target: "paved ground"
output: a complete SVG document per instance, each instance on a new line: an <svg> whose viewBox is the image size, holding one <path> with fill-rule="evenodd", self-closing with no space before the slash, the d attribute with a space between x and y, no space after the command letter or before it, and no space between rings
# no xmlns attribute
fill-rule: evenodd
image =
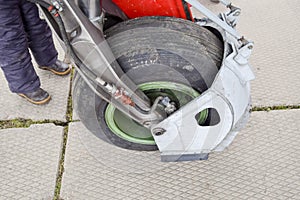
<svg viewBox="0 0 300 200"><path fill-rule="evenodd" d="M38 123L27 128L0 129L0 200L13 199L53 199L56 181L59 170L59 163L63 149L64 130L68 130L68 138L66 147L63 178L61 184L60 196L64 199L200 199L300 199L300 109L263 112L253 112L250 121L236 138L231 146L223 152L211 154L208 161L203 161L176 163L160 163L159 152L139 152L123 150L99 141L85 129L81 122L68 122L69 129L49 123L45 120L56 120L62 125L67 121L66 116L70 77L56 77L45 71L38 70L44 88L52 94L52 102L45 106L40 107L29 104L16 95L10 94L2 74L0 72L0 103L1 107L0 121L18 118L32 119ZM300 75L299 71L300 57L300 38L299 13L300 5L297 0L282 1L234 0L242 8L243 12L238 29L248 37L255 41L255 49L251 62L258 78L252 83L253 103L255 107L282 106L300 106ZM214 10L223 10L221 6L208 3L208 6ZM206 4L208 0L200 0Z"/></svg>
<svg viewBox="0 0 300 200"><path fill-rule="evenodd" d="M1 188L0 199L51 199L53 195L56 182L56 178L63 135L63 127L56 126L52 124L43 124L39 125L33 125L29 128L9 129L0 130L0 190Z"/></svg>
<svg viewBox="0 0 300 200"><path fill-rule="evenodd" d="M299 145L300 139L299 129L300 110L291 111L253 112L252 120L225 152L211 154L208 161L204 161L177 163L160 163L158 152L135 152L123 150L104 143L98 140L84 128L81 123L72 123L70 128L65 165L65 171L63 179L63 186L61 196L65 199L129 199L196 199L300 199L300 193L300 149Z"/></svg>

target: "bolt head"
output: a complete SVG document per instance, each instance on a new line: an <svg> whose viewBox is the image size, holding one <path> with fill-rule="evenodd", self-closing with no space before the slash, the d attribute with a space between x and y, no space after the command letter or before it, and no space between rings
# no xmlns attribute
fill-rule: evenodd
<svg viewBox="0 0 300 200"><path fill-rule="evenodd" d="M156 136L160 136L162 135L167 131L162 128L156 128L153 130L153 134Z"/></svg>

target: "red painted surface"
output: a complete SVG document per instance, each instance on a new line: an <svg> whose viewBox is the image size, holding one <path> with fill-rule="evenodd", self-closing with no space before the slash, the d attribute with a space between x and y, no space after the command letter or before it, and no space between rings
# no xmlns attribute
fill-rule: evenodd
<svg viewBox="0 0 300 200"><path fill-rule="evenodd" d="M187 19L187 17L182 0L113 0L114 3L118 5L121 9L129 18L133 18L145 16L169 16ZM188 11L190 14L192 17L191 12L189 6L188 7Z"/></svg>

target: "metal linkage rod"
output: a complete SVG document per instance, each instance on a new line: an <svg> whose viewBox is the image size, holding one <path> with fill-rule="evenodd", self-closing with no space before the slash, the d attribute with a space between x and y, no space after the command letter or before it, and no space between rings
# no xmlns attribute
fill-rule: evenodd
<svg viewBox="0 0 300 200"><path fill-rule="evenodd" d="M226 22L222 20L208 9L196 0L184 0L191 5L203 14L208 18L214 22L219 26L225 30L228 33L237 39L240 39L241 37L233 27L229 26Z"/></svg>

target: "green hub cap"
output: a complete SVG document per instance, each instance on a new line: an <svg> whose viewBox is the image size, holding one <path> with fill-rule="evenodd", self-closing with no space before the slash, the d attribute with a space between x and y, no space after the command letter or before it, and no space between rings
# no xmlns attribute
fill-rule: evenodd
<svg viewBox="0 0 300 200"><path fill-rule="evenodd" d="M155 145L155 142L153 138L150 130L142 126L131 119L118 110L113 106L110 103L105 110L105 120L110 130L119 137L127 141L140 144L151 145ZM152 104L158 96L168 96L172 102L175 102L177 109L181 107L200 95L199 93L192 88L182 84L167 82L150 82L139 85L139 89L143 91L147 95L151 101ZM199 114L198 123L201 124L205 122L208 116L208 110L204 110Z"/></svg>

